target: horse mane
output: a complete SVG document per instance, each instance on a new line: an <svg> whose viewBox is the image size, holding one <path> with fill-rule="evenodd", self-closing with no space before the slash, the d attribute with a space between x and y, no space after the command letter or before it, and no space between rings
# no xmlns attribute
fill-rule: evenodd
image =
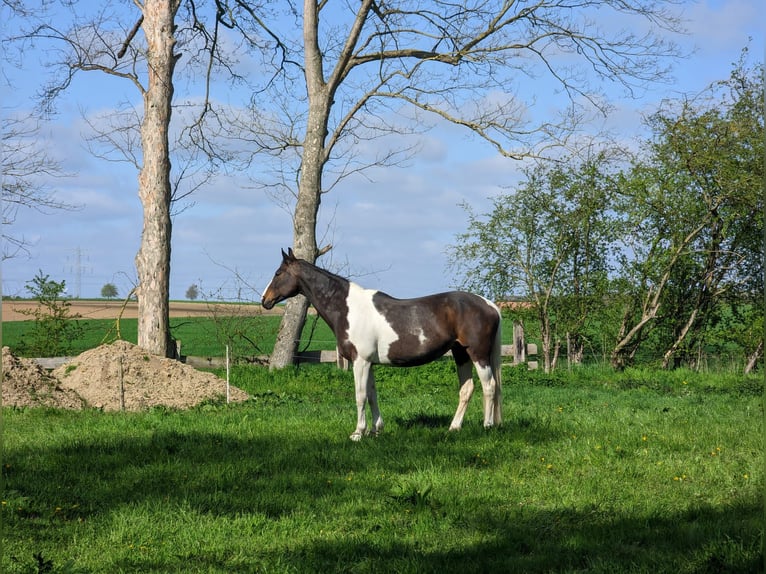
<svg viewBox="0 0 766 574"><path fill-rule="evenodd" d="M332 272L324 268L320 267L305 260L296 258L296 262L303 266L307 267L321 276L329 283L336 281L339 281L343 283L348 284L352 281L342 276Z"/></svg>

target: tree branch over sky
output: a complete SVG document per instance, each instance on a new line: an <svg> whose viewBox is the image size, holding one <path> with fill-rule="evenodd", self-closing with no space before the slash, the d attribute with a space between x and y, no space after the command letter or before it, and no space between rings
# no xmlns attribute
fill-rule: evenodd
<svg viewBox="0 0 766 574"><path fill-rule="evenodd" d="M577 128L584 114L608 110L604 82L630 93L662 78L677 50L670 37L681 29L679 17L672 11L674 2L638 1L634 2L543 0L529 3L480 0L459 4L439 0L428 2L362 0L355 5L305 0L301 6L287 2L279 25L268 28L288 51L283 62L302 62L302 66L284 65L277 80L272 78L262 92L254 93L249 116L229 123L240 128L237 139L263 143L262 151L279 160L281 176L263 184L278 189L291 181L283 176L289 164L298 176L294 186L284 189L295 197L293 247L298 256L313 262L318 252L316 234L317 216L322 195L351 165L394 166L410 158L415 148L405 145L402 152L383 153L381 162L360 159L359 140L376 140L382 146L400 146L408 133L421 132L444 120L463 127L509 158L540 157L552 147L564 145ZM306 302L298 298L290 300L271 366L288 364L305 315ZM247 36L260 27L249 2L231 1L223 11L229 22ZM536 93L558 92L558 110L536 108ZM272 129L287 117L282 129Z"/></svg>
<svg viewBox="0 0 766 574"><path fill-rule="evenodd" d="M20 209L34 209L45 212L56 210L69 210L77 207L59 200L51 189L43 182L44 178L65 177L60 164L36 144L39 133L39 123L33 118L18 118L4 115L0 121L0 157L2 173L2 236L3 244L2 259L4 260L27 252L28 242L23 236L19 236L11 230Z"/></svg>

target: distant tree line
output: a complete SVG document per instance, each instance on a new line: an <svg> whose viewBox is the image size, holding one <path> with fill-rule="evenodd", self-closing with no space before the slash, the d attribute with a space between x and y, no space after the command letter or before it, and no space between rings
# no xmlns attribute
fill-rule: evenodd
<svg viewBox="0 0 766 574"><path fill-rule="evenodd" d="M746 67L746 50L727 81L718 82L695 97L666 103L646 120L650 135L635 154L622 149L594 150L556 162L539 162L525 172L523 181L495 200L492 212L479 215L466 206L470 226L451 248L450 264L464 276L463 286L500 299L516 294L533 303L531 319L538 325L545 369L553 370L563 349L571 360L580 361L587 348L600 350L617 369L633 364L642 353L656 358L663 368L682 365L696 366L706 349L720 353L735 351L745 358L745 371L752 370L763 357L763 277L764 85L760 69Z"/></svg>

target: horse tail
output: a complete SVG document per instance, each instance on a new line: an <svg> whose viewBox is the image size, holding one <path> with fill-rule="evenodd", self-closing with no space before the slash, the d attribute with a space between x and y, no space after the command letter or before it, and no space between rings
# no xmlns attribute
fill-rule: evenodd
<svg viewBox="0 0 766 574"><path fill-rule="evenodd" d="M494 424L499 425L502 421L502 314L499 308L495 307L499 316L491 352L491 367L496 386L495 395L495 403Z"/></svg>

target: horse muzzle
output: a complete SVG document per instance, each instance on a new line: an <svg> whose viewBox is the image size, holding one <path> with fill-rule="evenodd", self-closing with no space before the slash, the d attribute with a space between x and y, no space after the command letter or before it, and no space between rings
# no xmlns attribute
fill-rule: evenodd
<svg viewBox="0 0 766 574"><path fill-rule="evenodd" d="M276 299L264 296L262 299L261 304L264 309L269 310L273 308L277 302L277 300Z"/></svg>

